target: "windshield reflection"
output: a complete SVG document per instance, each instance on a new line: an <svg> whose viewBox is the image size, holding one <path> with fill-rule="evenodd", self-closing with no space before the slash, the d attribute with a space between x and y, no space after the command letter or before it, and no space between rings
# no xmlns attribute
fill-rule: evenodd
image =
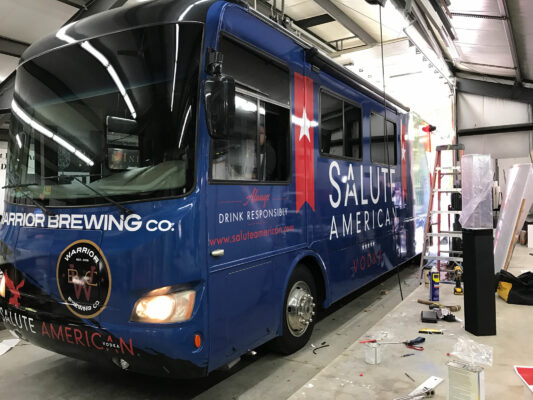
<svg viewBox="0 0 533 400"><path fill-rule="evenodd" d="M202 31L201 24L184 23L140 28L77 42L67 34L68 26L59 31L56 36L68 45L25 62L18 68L12 109L13 113L9 139L8 185L20 186L32 182L23 196L11 187L6 192L6 201L25 204L32 203L28 197L37 199L47 206L99 204L112 201L125 201L172 197L188 194L194 185L197 101Z"/></svg>

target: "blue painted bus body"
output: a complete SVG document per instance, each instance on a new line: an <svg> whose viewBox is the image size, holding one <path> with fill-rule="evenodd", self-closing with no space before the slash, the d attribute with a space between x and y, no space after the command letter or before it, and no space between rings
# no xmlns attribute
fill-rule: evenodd
<svg viewBox="0 0 533 400"><path fill-rule="evenodd" d="M211 140L207 129L204 101L198 102L196 184L191 194L180 198L128 203L135 216L122 226L104 221L99 228L89 224L91 217L110 216L120 219L120 211L111 206L53 209L59 219L46 227L24 226L28 219L17 219L17 215L40 214L39 208L6 203L6 211L0 232L2 264L17 271L18 282L26 281L20 289L19 307L0 297L0 311L7 327L17 331L19 335L39 345L67 355L107 363L121 359L127 360L133 370L159 375L192 376L206 374L281 334L284 296L289 278L296 265L303 260L313 264L322 277L323 307L330 304L415 256L415 232L418 215L414 214L413 183L411 173L411 141L402 139L402 126L408 127L408 113L388 108L386 117L397 124L397 165L377 165L370 162L370 113L384 113L384 105L322 71L316 72L306 60L304 49L289 36L260 20L239 5L223 2L213 2L206 13L202 55L205 64L206 48L216 48L221 33L226 32L278 59L289 67L291 79L291 114L294 114L294 73L305 76L313 80L313 121L320 121L319 106L320 91L326 89L360 105L363 113L363 158L359 161L325 157L319 153L319 126L314 127L314 208L307 202L297 210L295 176L295 128L291 123L291 171L289 183L279 184L229 184L213 182L209 175L209 155ZM106 308L95 318L80 318L67 311L59 293L56 271L59 256L66 247L77 240L88 240L99 246L107 261L112 279L112 288ZM152 289L177 285L194 289L196 296L192 318L186 322L171 324L154 324L131 322L132 311L137 300ZM214 249L224 249L224 257L209 256ZM202 345L196 349L193 337L201 335ZM208 77L202 68L202 82Z"/></svg>

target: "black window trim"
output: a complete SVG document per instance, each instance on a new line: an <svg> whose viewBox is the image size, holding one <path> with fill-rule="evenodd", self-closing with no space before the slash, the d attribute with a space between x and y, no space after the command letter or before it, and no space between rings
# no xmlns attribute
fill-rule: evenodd
<svg viewBox="0 0 533 400"><path fill-rule="evenodd" d="M217 43L217 50L220 46L220 42L224 39L230 40L239 45L247 50L272 63L277 67L287 71L291 71L290 70L288 63L281 59L262 49L257 47L252 44L233 34L227 31L221 31Z"/></svg>
<svg viewBox="0 0 533 400"><path fill-rule="evenodd" d="M396 135L395 147L396 163L385 163L377 162L372 160L372 141L371 122L371 118L372 114L378 115L385 118L385 114L377 111L371 110L369 114L369 139L370 137L369 145L370 159L370 163L376 165L390 167L398 165L398 159L397 155L398 147L398 138L399 136L397 131L398 127L398 122L393 120L389 118L386 119L387 122L391 122L395 128L395 137ZM385 141L388 145L388 136L385 131L384 134ZM393 115L398 116L396 113L392 113ZM389 116L389 112L387 112L387 116Z"/></svg>
<svg viewBox="0 0 533 400"><path fill-rule="evenodd" d="M243 88L243 86L247 86L242 84L237 80L236 81L236 90L235 88L236 93L238 93L253 97L262 101L266 103L274 104L275 105L290 110L290 105L271 99L270 98L253 91Z"/></svg>
<svg viewBox="0 0 533 400"><path fill-rule="evenodd" d="M361 104L337 93L334 91L324 86L320 86L319 91L319 98L318 102L319 112L319 152L320 156L330 159L335 159L348 161L363 162L364 160L364 148L363 141L364 137L363 120L363 108ZM360 126L360 150L361 156L360 158L344 156L334 155L322 152L322 112L321 105L322 93L325 93L330 96L356 107L360 110L361 121ZM345 135L344 124L344 103L343 105L342 117L343 119L343 146L344 144Z"/></svg>
<svg viewBox="0 0 533 400"><path fill-rule="evenodd" d="M226 39L232 41L246 49L246 50L270 61L277 67L282 69L288 74L289 80L289 104L282 103L265 96L258 91L254 91L251 87L236 80L236 92L251 96L263 101L289 110L288 132L289 136L288 145L289 162L288 175L288 179L281 181L238 180L220 180L212 178L212 168L214 139L210 137L208 175L208 185L230 185L247 186L251 185L266 186L288 186L292 184L293 172L292 123L291 119L292 111L292 100L293 74L288 64L275 56L257 47L226 31L221 31L217 43L217 50L220 46L221 40Z"/></svg>

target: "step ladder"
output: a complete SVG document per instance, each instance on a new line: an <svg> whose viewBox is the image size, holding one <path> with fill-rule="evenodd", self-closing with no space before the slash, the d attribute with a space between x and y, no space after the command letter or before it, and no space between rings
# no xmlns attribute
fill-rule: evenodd
<svg viewBox="0 0 533 400"><path fill-rule="evenodd" d="M435 262L439 271L444 270L447 265L452 262L462 266L462 251L456 250L452 250L452 239L462 239L462 231L442 230L442 216L448 217L448 226L451 230L451 216L460 215L461 211L441 209L441 196L457 193L461 193L461 186L460 182L461 172L460 164L447 167L442 165L442 152L447 151L454 151L453 163L460 160L464 151L464 145L460 144L437 146L433 173L431 177L431 190L427 214L426 224L425 228L423 249L420 261L419 272L419 281L421 284L423 270L426 266ZM430 247L430 242L433 238L437 238L437 254L428 254ZM442 187L443 179L447 177L451 177L453 181L451 187ZM448 249L441 249L441 239L448 238ZM438 202L434 202L436 196ZM432 227L436 227L436 229L429 229Z"/></svg>

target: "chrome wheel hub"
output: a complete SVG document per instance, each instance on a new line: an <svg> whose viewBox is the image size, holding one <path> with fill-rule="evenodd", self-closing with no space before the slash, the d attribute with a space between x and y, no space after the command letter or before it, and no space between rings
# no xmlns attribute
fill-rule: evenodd
<svg viewBox="0 0 533 400"><path fill-rule="evenodd" d="M315 304L309 286L303 281L298 281L292 286L287 299L286 311L287 325L292 335L297 337L301 336L305 333L315 314L314 310Z"/></svg>

